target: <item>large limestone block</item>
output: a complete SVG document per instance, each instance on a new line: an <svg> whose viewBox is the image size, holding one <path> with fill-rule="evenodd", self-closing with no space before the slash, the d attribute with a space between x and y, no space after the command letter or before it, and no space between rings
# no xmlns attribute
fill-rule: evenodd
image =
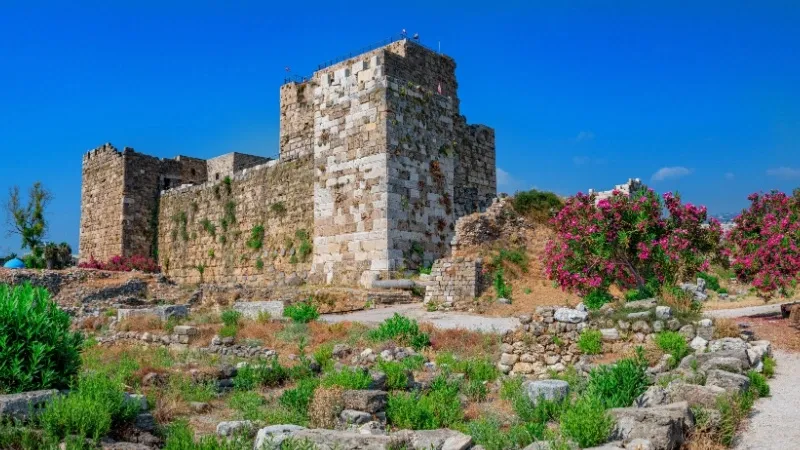
<svg viewBox="0 0 800 450"><path fill-rule="evenodd" d="M667 405L648 408L620 408L608 410L615 419L616 424L611 436L611 440L621 440L624 444L628 444L637 439L649 440L654 450L677 450L683 445L694 426L694 419L687 402L680 402Z"/></svg>

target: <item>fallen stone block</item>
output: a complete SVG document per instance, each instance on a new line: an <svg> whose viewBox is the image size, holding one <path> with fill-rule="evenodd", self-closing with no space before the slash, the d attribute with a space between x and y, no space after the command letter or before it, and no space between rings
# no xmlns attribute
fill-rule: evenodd
<svg viewBox="0 0 800 450"><path fill-rule="evenodd" d="M217 423L216 432L218 436L228 437L240 434L251 434L253 427L253 423L248 420L243 420L241 421L230 421Z"/></svg>
<svg viewBox="0 0 800 450"><path fill-rule="evenodd" d="M388 398L388 393L384 391L374 390L347 390L343 392L343 408L366 412L372 414L380 412L384 410L386 406Z"/></svg>
<svg viewBox="0 0 800 450"><path fill-rule="evenodd" d="M671 402L686 402L691 406L701 406L707 408L716 408L718 398L726 393L725 389L715 386L706 386L681 382L682 381L673 381L667 387L666 391L668 398Z"/></svg>
<svg viewBox="0 0 800 450"><path fill-rule="evenodd" d="M560 308L555 311L554 318L557 322L571 323L575 323L575 324L583 322L588 318L588 312L580 311L576 309L564 308Z"/></svg>
<svg viewBox="0 0 800 450"><path fill-rule="evenodd" d="M0 395L0 419L25 421L29 419L49 402L54 396L58 394L58 390L40 390L14 394L4 395Z"/></svg>
<svg viewBox="0 0 800 450"><path fill-rule="evenodd" d="M235 302L233 305L233 309L241 313L243 317L250 319L257 319L260 314L268 313L271 318L278 319L283 317L284 303L281 301L256 301L254 302Z"/></svg>
<svg viewBox="0 0 800 450"><path fill-rule="evenodd" d="M254 450L279 450L283 441L290 437L295 432L307 429L303 427L295 425L273 425L258 430L254 445Z"/></svg>
<svg viewBox="0 0 800 450"><path fill-rule="evenodd" d="M716 369L736 373L741 373L745 368L741 359L734 357L715 357L707 360L707 361L700 365L699 369L705 372Z"/></svg>
<svg viewBox="0 0 800 450"><path fill-rule="evenodd" d="M649 440L654 450L677 450L683 445L694 426L694 420L688 404L683 402L648 408L620 408L608 410L610 414L616 419L616 424L611 436L611 440L620 440L626 445L637 439Z"/></svg>
<svg viewBox="0 0 800 450"><path fill-rule="evenodd" d="M750 379L746 376L729 372L722 370L709 370L707 373L706 386L716 386L724 389L729 392L736 393L743 393L749 389L750 383Z"/></svg>
<svg viewBox="0 0 800 450"><path fill-rule="evenodd" d="M541 400L552 401L561 401L569 394L569 385L567 382L560 380L554 380L549 380L525 381L522 386L528 397L534 404Z"/></svg>

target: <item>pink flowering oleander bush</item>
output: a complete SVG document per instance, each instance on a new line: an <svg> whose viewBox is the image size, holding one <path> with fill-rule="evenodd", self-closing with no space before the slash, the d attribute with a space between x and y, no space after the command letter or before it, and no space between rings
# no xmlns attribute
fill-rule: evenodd
<svg viewBox="0 0 800 450"><path fill-rule="evenodd" d="M135 270L147 273L156 273L160 272L160 268L155 260L149 257L135 255L130 257L118 256L113 256L108 261L104 262L96 260L92 255L89 261L79 264L80 268L96 269L101 270L127 272Z"/></svg>
<svg viewBox="0 0 800 450"><path fill-rule="evenodd" d="M673 284L707 269L712 261L718 258L722 232L719 222L708 218L706 208L682 202L679 197L666 192L662 201L653 190L642 190L629 196L617 191L609 198L596 201L596 195L579 194L568 199L564 207L552 221L557 234L556 239L547 244L544 257L546 275L565 290L585 295L595 292L605 293L612 283L622 289L658 290L660 286Z"/></svg>
<svg viewBox="0 0 800 450"><path fill-rule="evenodd" d="M733 269L740 280L752 284L762 296L769 297L778 292L787 296L794 289L800 276L800 188L791 197L782 192L754 193L749 196L750 206L734 219L735 227L731 229L726 237L727 245L725 252L730 257Z"/></svg>

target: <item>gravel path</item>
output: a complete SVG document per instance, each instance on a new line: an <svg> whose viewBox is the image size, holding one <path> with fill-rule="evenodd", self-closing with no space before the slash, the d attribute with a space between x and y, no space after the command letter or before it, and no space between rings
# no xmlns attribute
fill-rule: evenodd
<svg viewBox="0 0 800 450"><path fill-rule="evenodd" d="M331 323L347 321L354 321L369 324L377 324L397 313L415 319L420 322L429 323L438 328L445 329L455 329L459 328L477 331L502 333L515 328L520 324L518 318L502 318L488 317L455 312L427 312L421 302L411 304L403 304L342 314L326 314L321 316L321 320Z"/></svg>
<svg viewBox="0 0 800 450"><path fill-rule="evenodd" d="M788 450L792 448L797 448L800 443L800 427L797 423L800 419L800 392L797 375L800 374L800 354L783 352L775 349L774 356L777 361L776 374L774 378L770 380L771 396L757 401L745 430L739 433L738 441L734 448L738 450Z"/></svg>
<svg viewBox="0 0 800 450"><path fill-rule="evenodd" d="M775 304L771 305L768 305L719 310L707 311L703 314L708 317L719 318L730 318L745 317L757 315L763 315L780 314L780 304Z"/></svg>

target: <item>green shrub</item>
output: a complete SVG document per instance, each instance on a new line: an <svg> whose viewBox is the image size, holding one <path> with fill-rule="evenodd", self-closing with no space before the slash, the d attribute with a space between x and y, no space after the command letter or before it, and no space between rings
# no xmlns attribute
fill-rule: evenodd
<svg viewBox="0 0 800 450"><path fill-rule="evenodd" d="M589 329L585 329L581 334L578 340L577 345L582 352L589 355L596 355L602 353L602 345L603 335L599 330Z"/></svg>
<svg viewBox="0 0 800 450"><path fill-rule="evenodd" d="M459 391L459 386L457 382L451 382L441 375L433 380L429 392L425 394L401 392L391 394L388 401L387 410L387 417L390 423L399 428L403 428L420 430L446 428L454 426L463 420L463 411L458 397Z"/></svg>
<svg viewBox="0 0 800 450"><path fill-rule="evenodd" d="M646 371L648 366L641 347L638 347L636 357L622 359L611 365L599 366L591 371L586 389L586 395L597 397L608 408L627 407L632 405L635 399L647 389L649 383Z"/></svg>
<svg viewBox="0 0 800 450"><path fill-rule="evenodd" d="M83 341L81 333L70 331L70 316L50 300L48 292L42 288L35 288L29 285L12 287L0 284L0 394L55 388L62 389L68 386L80 368L80 352Z"/></svg>
<svg viewBox="0 0 800 450"><path fill-rule="evenodd" d="M524 248L513 250L501 248L493 259L492 264L493 267L498 268L502 267L503 263L507 261L519 267L524 271L527 271L528 262L528 258Z"/></svg>
<svg viewBox="0 0 800 450"><path fill-rule="evenodd" d="M495 381L499 376L499 371L492 361L486 358L474 358L458 359L450 352L442 352L437 355L436 360L437 365L447 369L452 372L463 373L468 380L487 381Z"/></svg>
<svg viewBox="0 0 800 450"><path fill-rule="evenodd" d="M570 438L579 444L581 448L594 447L607 441L614 425L614 419L606 412L604 403L598 396L589 395L580 398L562 413L560 420L561 431L565 436Z"/></svg>
<svg viewBox="0 0 800 450"><path fill-rule="evenodd" d="M504 272L503 268L499 268L495 270L493 278L493 285L497 298L504 298L512 301L512 293L513 289L511 285L507 284L504 277Z"/></svg>
<svg viewBox="0 0 800 450"><path fill-rule="evenodd" d="M428 334L421 332L416 321L395 313L393 317L387 319L376 328L368 333L369 338L377 341L384 340L393 340L402 345L410 346L417 350L419 350L431 344Z"/></svg>
<svg viewBox="0 0 800 450"><path fill-rule="evenodd" d="M279 403L286 408L296 413L304 416L308 416L308 407L313 397L315 391L319 384L319 380L312 378L308 378L299 381L296 387L285 391L279 399Z"/></svg>
<svg viewBox="0 0 800 450"><path fill-rule="evenodd" d="M677 332L669 331L664 331L656 335L655 341L658 347L666 353L671 354L673 366L678 364L683 358L691 353L691 349L687 343L683 335Z"/></svg>
<svg viewBox="0 0 800 450"><path fill-rule="evenodd" d="M775 369L777 364L775 358L768 356L763 357L763 368L762 372L765 377L770 378L774 377L775 373Z"/></svg>
<svg viewBox="0 0 800 450"><path fill-rule="evenodd" d="M377 365L378 369L386 375L387 379L386 386L391 390L404 390L408 387L409 377L409 371L402 363L394 361L386 361L380 360Z"/></svg>
<svg viewBox="0 0 800 450"><path fill-rule="evenodd" d="M82 377L68 395L54 398L45 408L39 417L42 428L50 435L62 438L69 435L79 435L97 441L111 430L112 425L116 427L131 421L138 414L140 406L138 402L126 401L121 382L117 379L109 377L103 374L93 374Z"/></svg>
<svg viewBox="0 0 800 450"><path fill-rule="evenodd" d="M234 337L236 336L238 331L238 327L235 325L224 325L220 330L218 333L219 336L223 338L230 337Z"/></svg>
<svg viewBox="0 0 800 450"><path fill-rule="evenodd" d="M751 383L750 388L759 398L764 397L768 397L770 394L770 387L767 381L767 378L763 374L752 371L748 371L747 375Z"/></svg>
<svg viewBox="0 0 800 450"><path fill-rule="evenodd" d="M316 306L309 301L301 302L285 307L283 314L284 316L289 318L296 323L307 323L317 319L320 315L320 314Z"/></svg>
<svg viewBox="0 0 800 450"><path fill-rule="evenodd" d="M224 311L223 311L221 315L221 319L226 326L237 326L242 316L242 313L236 310L229 309Z"/></svg>
<svg viewBox="0 0 800 450"><path fill-rule="evenodd" d="M219 438L213 435L207 435L195 441L193 432L186 421L181 420L170 424L167 429L164 450L248 450L253 447L248 436L242 435L236 436L232 438Z"/></svg>
<svg viewBox="0 0 800 450"><path fill-rule="evenodd" d="M613 301L613 297L605 290L593 290L586 295L583 299L585 306L589 309L596 310L600 308L607 303Z"/></svg>
<svg viewBox="0 0 800 450"><path fill-rule="evenodd" d="M706 287L711 290L719 292L720 289L719 278L713 275L703 272L698 272L697 277L703 279L706 283Z"/></svg>
<svg viewBox="0 0 800 450"><path fill-rule="evenodd" d="M551 192L540 191L534 190L519 192L515 194L513 201L513 208L517 213L525 216L538 223L546 223L558 213L563 207L563 201L555 194Z"/></svg>
<svg viewBox="0 0 800 450"><path fill-rule="evenodd" d="M239 412L243 420L259 420L263 413L262 409L266 402L264 398L256 392L252 391L237 391L232 394L228 400L228 406L233 409Z"/></svg>
<svg viewBox="0 0 800 450"><path fill-rule="evenodd" d="M530 444L535 438L530 434L525 426L520 424L515 424L508 428L504 427L500 421L493 417L483 418L470 422L465 426L463 431L471 436L477 445L480 445L487 450L498 450L517 449L522 448Z"/></svg>
<svg viewBox="0 0 800 450"><path fill-rule="evenodd" d="M279 363L277 357L273 357L269 361L263 360L256 360L239 369L234 380L234 389L244 391L251 390L259 386L275 387L280 385L289 378L289 371Z"/></svg>
<svg viewBox="0 0 800 450"><path fill-rule="evenodd" d="M251 230L250 237L246 243L247 247L254 250L260 250L263 245L263 241L265 234L265 230L263 225L255 225Z"/></svg>
<svg viewBox="0 0 800 450"><path fill-rule="evenodd" d="M483 381L477 380L468 380L463 383L462 388L463 393L469 398L474 401L479 402L486 400L488 393L487 387Z"/></svg>
<svg viewBox="0 0 800 450"><path fill-rule="evenodd" d="M720 415L719 423L714 437L716 441L727 447L731 446L735 438L741 422L747 415L753 404L753 395L752 391L748 391L742 394L728 395L718 398L717 403L717 409Z"/></svg>
<svg viewBox="0 0 800 450"><path fill-rule="evenodd" d="M313 359L319 364L323 371L329 371L333 366L333 344L327 343L320 346L314 351L313 355Z"/></svg>
<svg viewBox="0 0 800 450"><path fill-rule="evenodd" d="M324 387L332 387L337 386L344 389L353 390L368 389L373 380L367 371L361 369L344 367L342 370L338 371L329 372L322 378L321 383Z"/></svg>

